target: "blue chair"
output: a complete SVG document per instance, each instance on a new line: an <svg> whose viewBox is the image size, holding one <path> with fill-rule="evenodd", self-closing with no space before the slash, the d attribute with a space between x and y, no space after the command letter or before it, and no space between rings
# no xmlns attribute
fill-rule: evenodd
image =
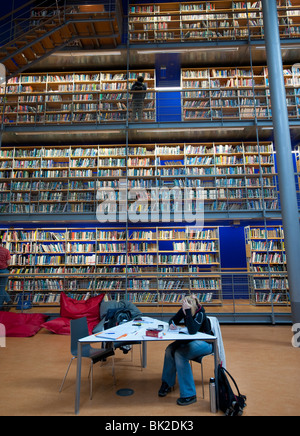
<svg viewBox="0 0 300 436"><path fill-rule="evenodd" d="M75 319L70 321L71 339L71 351L72 357L70 361L65 375L60 388L59 392L61 392L65 381L73 360L77 358L77 352L78 340L84 337L89 336L88 326L86 317ZM115 355L113 348L103 348L99 349L93 348L88 344L82 346L82 357L90 359L90 369L89 373L90 381L90 399L92 399L93 370L93 365L98 362L106 360L109 357ZM113 369L114 367L114 360L113 362Z"/></svg>

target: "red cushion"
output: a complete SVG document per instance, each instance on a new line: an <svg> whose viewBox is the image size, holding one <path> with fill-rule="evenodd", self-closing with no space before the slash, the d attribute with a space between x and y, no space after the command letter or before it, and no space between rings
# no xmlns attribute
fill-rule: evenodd
<svg viewBox="0 0 300 436"><path fill-rule="evenodd" d="M46 322L44 322L41 326L41 327L46 329L53 333L61 335L70 335L70 318L60 317L59 317ZM88 329L90 336L92 333L94 328L95 328L99 321L94 321L92 322L88 322Z"/></svg>
<svg viewBox="0 0 300 436"><path fill-rule="evenodd" d="M84 301L80 300L80 301L67 296L65 293L61 293L60 302L60 313L61 317L66 318L75 319L83 317L87 317L88 323L100 323L100 305L103 299L105 294L103 293L97 296L89 298L89 299Z"/></svg>
<svg viewBox="0 0 300 436"><path fill-rule="evenodd" d="M67 318L60 317L46 322L42 324L42 327L48 330L53 333L61 335L70 335L70 320L71 319Z"/></svg>
<svg viewBox="0 0 300 436"><path fill-rule="evenodd" d="M5 326L5 332L7 337L29 337L33 336L42 328L42 324L47 320L47 316L41 314L27 313L29 314L0 311L0 323Z"/></svg>

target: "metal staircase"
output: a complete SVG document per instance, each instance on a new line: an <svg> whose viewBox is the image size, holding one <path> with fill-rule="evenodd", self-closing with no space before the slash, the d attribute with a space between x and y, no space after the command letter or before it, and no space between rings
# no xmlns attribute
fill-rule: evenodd
<svg viewBox="0 0 300 436"><path fill-rule="evenodd" d="M72 46L72 49L91 50L113 48L121 43L123 18L121 0L105 0L105 2L98 1L93 5L91 1L87 4L83 1L70 4L65 1L56 1L50 6L43 6L44 1L40 7L33 6L38 2L31 0L23 7L13 11L0 19L0 62L5 66L7 78L19 74L56 51L62 50L67 46ZM10 20L13 25L14 35L4 38L7 31L7 24Z"/></svg>

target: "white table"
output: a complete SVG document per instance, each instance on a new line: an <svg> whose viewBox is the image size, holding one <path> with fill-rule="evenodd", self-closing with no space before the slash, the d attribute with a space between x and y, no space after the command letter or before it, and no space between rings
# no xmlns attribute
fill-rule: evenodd
<svg viewBox="0 0 300 436"><path fill-rule="evenodd" d="M216 392L218 392L217 387L218 350L217 337L198 332L197 334L192 335L182 332L187 330L179 328L177 331L169 330L169 324L165 322L157 320L153 318L143 316L141 321L131 321L118 326L93 335L88 336L79 340L78 345L77 366L76 385L75 414L79 414L80 404L81 373L82 353L82 345L89 344L107 342L141 342L143 351L142 354L142 365L145 369L147 365L147 342L160 341L191 340L201 340L213 343L215 377L216 383ZM146 336L146 330L159 328L163 328L162 337L156 338L157 337ZM141 324L140 326L135 324Z"/></svg>

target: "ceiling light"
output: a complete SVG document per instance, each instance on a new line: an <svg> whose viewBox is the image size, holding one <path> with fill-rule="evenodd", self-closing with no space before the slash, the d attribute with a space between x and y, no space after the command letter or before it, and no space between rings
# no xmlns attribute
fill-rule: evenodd
<svg viewBox="0 0 300 436"><path fill-rule="evenodd" d="M217 47L196 48L175 49L167 49L161 50L157 49L151 50L138 50L137 53L140 54L156 54L175 53L173 54L180 53L201 52L214 51L218 49L220 49L226 51L236 51L240 49L237 47L227 47L215 46Z"/></svg>
<svg viewBox="0 0 300 436"><path fill-rule="evenodd" d="M53 131L53 129L50 133L50 131L31 131L15 132L15 135L20 136L29 135L33 135L56 134L64 135L81 134L99 134L108 133L119 133L122 131L118 130L112 130L100 129L98 130L77 130L59 131L61 130Z"/></svg>
<svg viewBox="0 0 300 436"><path fill-rule="evenodd" d="M155 90L158 91L182 91L182 87L156 87Z"/></svg>
<svg viewBox="0 0 300 436"><path fill-rule="evenodd" d="M174 128L170 129L163 129L165 128L157 129L151 129L137 130L137 133L166 133L170 132L174 133L179 132L187 132L187 130L191 130L191 129L190 125L185 128L176 128L174 125ZM244 128L236 127L230 127L226 128L219 128L218 131L244 131ZM212 127L204 127L202 128L194 128L193 127L192 132L196 132L207 131L213 130Z"/></svg>
<svg viewBox="0 0 300 436"><path fill-rule="evenodd" d="M52 54L51 56L64 57L77 57L96 56L119 56L122 54L121 51L110 50L110 51L101 50L98 51L85 51L57 52Z"/></svg>

